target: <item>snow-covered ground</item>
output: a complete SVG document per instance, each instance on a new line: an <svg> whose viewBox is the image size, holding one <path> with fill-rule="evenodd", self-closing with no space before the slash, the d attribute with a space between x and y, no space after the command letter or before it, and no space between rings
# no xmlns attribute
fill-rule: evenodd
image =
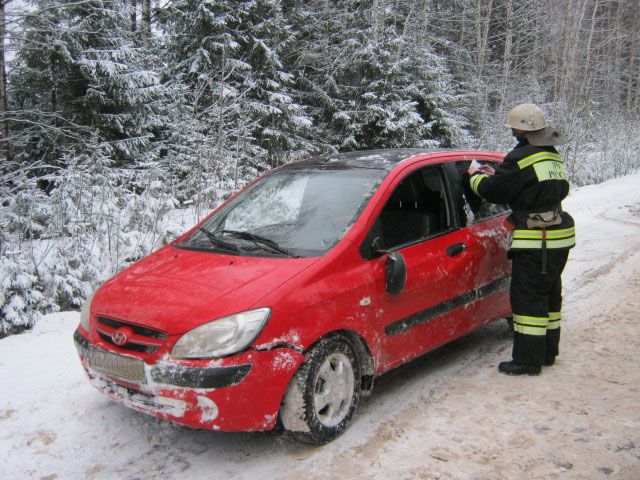
<svg viewBox="0 0 640 480"><path fill-rule="evenodd" d="M141 414L109 401L87 383L73 347L72 334L80 318L76 312L48 315L31 333L0 339L0 479L263 479L386 478L409 479L640 479L640 174L575 190L563 206L576 217L579 238L564 275L565 293L563 336L559 361L538 377L509 377L497 373L497 362L510 358L510 335L504 322L498 322L378 378L372 397L363 403L347 433L328 445L314 448L273 433L237 434L190 430Z"/></svg>

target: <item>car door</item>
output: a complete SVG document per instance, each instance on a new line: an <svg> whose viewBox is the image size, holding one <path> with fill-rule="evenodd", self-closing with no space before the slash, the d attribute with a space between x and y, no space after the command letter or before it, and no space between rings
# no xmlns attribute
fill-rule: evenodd
<svg viewBox="0 0 640 480"><path fill-rule="evenodd" d="M471 158L448 163L446 169L452 188L452 196L458 205L463 205L459 210L460 223L464 225L469 242L475 244L478 253L475 260L477 270L474 286L477 292L476 296L475 317L472 328L478 327L494 319L511 315L508 293L511 273L511 266L507 256L510 237L510 227L507 218L509 211L506 205L492 204L475 195L471 189L466 174ZM478 156L477 161L497 167L498 163L494 160Z"/></svg>
<svg viewBox="0 0 640 480"><path fill-rule="evenodd" d="M369 232L365 240L365 247L372 243L377 247L363 250L368 258L372 281L370 288L376 318L374 322L378 330L380 350L378 357L379 371L384 371L449 341L467 331L474 318L474 280L477 274L477 263L473 259L482 254L466 231L460 227L457 210L452 203L443 165L423 165L401 175L392 186L391 191L369 221ZM404 258L407 270L406 286L400 294L387 293L385 278L387 255L375 255L376 248L399 252Z"/></svg>

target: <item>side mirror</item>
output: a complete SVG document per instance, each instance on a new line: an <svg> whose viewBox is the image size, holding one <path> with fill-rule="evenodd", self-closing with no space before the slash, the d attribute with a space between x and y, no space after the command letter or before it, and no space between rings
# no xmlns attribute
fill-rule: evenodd
<svg viewBox="0 0 640 480"><path fill-rule="evenodd" d="M371 257L369 258L374 258L379 257L389 252L383 249L381 237L375 237L371 243L370 250Z"/></svg>
<svg viewBox="0 0 640 480"><path fill-rule="evenodd" d="M407 274L407 270L405 261L403 255L397 251L388 253L385 267L386 279L386 289L389 294L399 294L403 291L406 284Z"/></svg>

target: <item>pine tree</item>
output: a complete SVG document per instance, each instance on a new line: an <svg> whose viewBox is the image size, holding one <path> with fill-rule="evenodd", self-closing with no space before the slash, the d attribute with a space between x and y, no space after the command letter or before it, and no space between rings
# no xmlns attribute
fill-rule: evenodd
<svg viewBox="0 0 640 480"><path fill-rule="evenodd" d="M124 0L90 0L79 2L68 0L36 0L36 9L26 17L22 36L11 77L12 122L19 133L17 146L24 163L45 159L47 164L55 164L68 149L80 152L86 151L85 138L93 133L112 148L116 165L129 165L150 153L155 130L159 127L158 105L163 96L156 73L146 67L144 52L137 46L129 24L129 4Z"/></svg>
<svg viewBox="0 0 640 480"><path fill-rule="evenodd" d="M307 138L311 120L302 106L296 102L297 92L294 87L294 76L286 70L280 57L285 43L290 40L291 32L279 7L279 2L275 0L260 0L249 2L237 11L237 23L230 25L235 32L242 32L238 36L238 57L247 59L252 68L241 82L247 86L247 106L251 116L258 119L252 134L258 147L262 149L267 158L269 166L274 167L287 162L305 152L314 150L314 146Z"/></svg>
<svg viewBox="0 0 640 480"><path fill-rule="evenodd" d="M299 35L287 57L292 59L292 68L306 89L305 101L313 106L316 124L329 146L344 150L409 146L449 146L464 138L464 123L457 115L447 113L456 96L445 62L435 53L426 39L420 39L407 25L411 17L411 10L396 8L393 16L386 16L383 2L366 3L350 0L334 6L324 2L287 2L286 11Z"/></svg>
<svg viewBox="0 0 640 480"><path fill-rule="evenodd" d="M166 129L163 108L165 90L147 55L150 47L143 48L130 29L129 2L124 0L48 1L38 0L25 17L17 55L11 72L10 109L8 117L12 124L14 160L22 166L3 177L1 186L17 192L3 200L0 221L5 233L0 246L0 269L4 278L0 291L4 304L0 312L0 331L29 327L38 317L38 313L79 306L95 284L123 267L127 258L145 254L166 240L159 232L162 228L162 221L149 222L150 217L160 219L173 204L170 195L160 187L154 170L165 146L159 135ZM12 245L17 254L5 258ZM143 203L132 201L141 196L146 199Z"/></svg>
<svg viewBox="0 0 640 480"><path fill-rule="evenodd" d="M171 65L166 75L184 87L183 105L190 109L190 114L201 126L195 126L193 140L186 142L205 148L200 155L204 159L193 159L202 167L213 172L218 179L234 179L231 188L237 188L239 181L253 177L259 171L287 161L296 153L310 149L312 145L305 139L305 130L310 122L301 106L297 104L290 92L292 78L283 68L279 58L278 43L288 35L276 0L199 2L192 0L173 0L162 11L162 23L169 34L168 55Z"/></svg>

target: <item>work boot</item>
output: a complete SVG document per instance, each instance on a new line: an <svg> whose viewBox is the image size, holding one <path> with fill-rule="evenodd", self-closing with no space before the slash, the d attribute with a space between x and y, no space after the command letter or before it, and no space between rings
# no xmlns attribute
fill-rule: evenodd
<svg viewBox="0 0 640 480"><path fill-rule="evenodd" d="M518 364L513 361L507 362L501 362L498 367L499 371L505 374L510 375L538 375L541 371L541 367L537 365Z"/></svg>

